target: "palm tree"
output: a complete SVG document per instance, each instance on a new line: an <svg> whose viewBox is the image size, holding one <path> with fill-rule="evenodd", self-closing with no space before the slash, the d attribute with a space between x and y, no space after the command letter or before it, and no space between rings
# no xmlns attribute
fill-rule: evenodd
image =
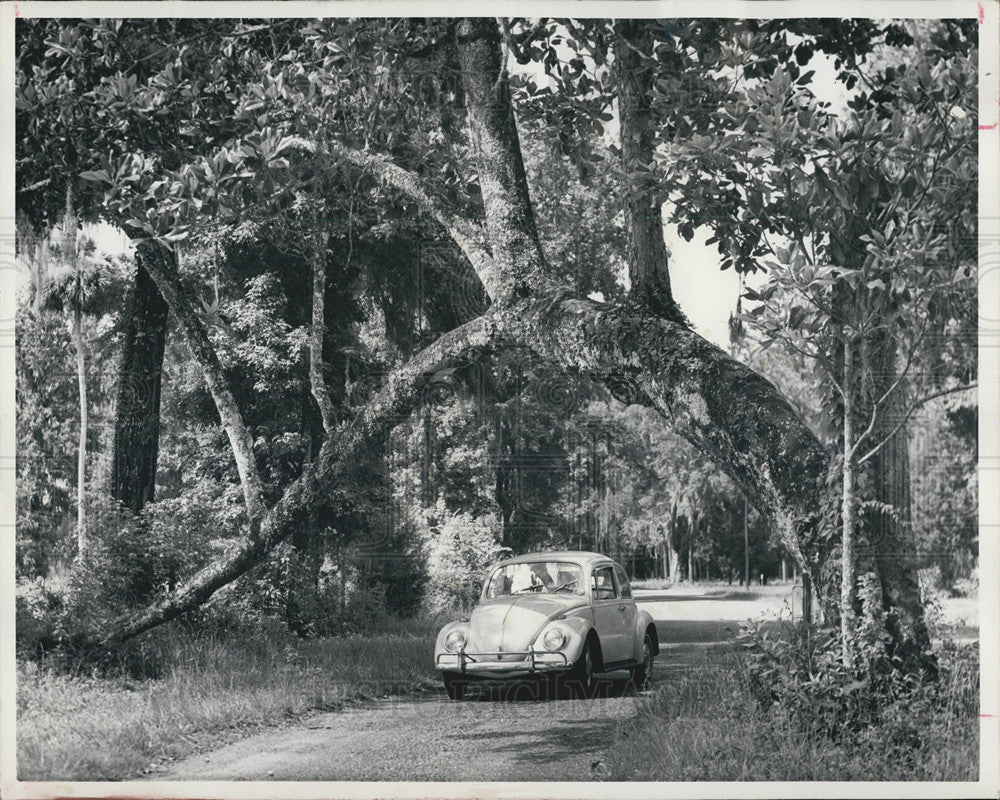
<svg viewBox="0 0 1000 800"><path fill-rule="evenodd" d="M76 362L79 393L80 431L77 459L77 558L82 557L87 544L85 493L88 420L87 382L85 364L85 348L83 336L83 315L96 305L101 288L101 260L94 257L96 247L93 239L80 235L80 222L73 205L72 186L67 185L66 210L59 229L50 239L50 253L55 264L42 285L41 305L52 310L71 314L72 336L76 353Z"/></svg>

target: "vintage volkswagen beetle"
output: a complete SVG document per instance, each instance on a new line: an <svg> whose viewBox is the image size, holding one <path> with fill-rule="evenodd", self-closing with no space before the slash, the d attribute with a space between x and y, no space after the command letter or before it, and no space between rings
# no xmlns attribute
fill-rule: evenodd
<svg viewBox="0 0 1000 800"><path fill-rule="evenodd" d="M449 698L462 700L468 683L475 680L521 679L536 676L552 676L561 693L587 697L593 689L593 674L628 669L634 683L641 688L648 682L654 657L659 651L657 632L650 615L636 606L624 568L600 553L564 551L523 555L500 562L488 573L479 602L468 620L449 623L442 628L435 643L435 667L440 670Z"/></svg>

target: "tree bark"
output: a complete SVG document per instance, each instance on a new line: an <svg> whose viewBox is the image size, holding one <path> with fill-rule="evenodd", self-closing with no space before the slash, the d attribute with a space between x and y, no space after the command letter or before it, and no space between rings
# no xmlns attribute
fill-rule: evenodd
<svg viewBox="0 0 1000 800"><path fill-rule="evenodd" d="M622 169L626 186L625 199L626 226L629 236L629 257L630 299L659 315L680 321L683 317L673 299L670 282L667 251L663 236L661 208L655 184L644 172L653 162L654 148L654 131L650 108L655 72L639 53L652 53L647 20L620 20L615 23L614 72L618 89L618 97Z"/></svg>
<svg viewBox="0 0 1000 800"><path fill-rule="evenodd" d="M853 396L854 392L852 347L850 341L845 341L842 387L844 391L843 447L841 514L842 535L841 540L841 581L840 620L843 662L848 667L854 667L854 650L856 578L857 568L855 557L855 499L854 454L855 448L853 420L854 415Z"/></svg>
<svg viewBox="0 0 1000 800"><path fill-rule="evenodd" d="M324 431L328 435L332 432L335 422L333 404L326 386L323 370L323 341L325 328L326 256L327 251L325 234L318 231L314 235L312 254L312 314L309 338L309 371L311 390L320 412Z"/></svg>
<svg viewBox="0 0 1000 800"><path fill-rule="evenodd" d="M117 390L111 483L111 495L137 515L154 498L158 455L159 421L163 363L169 307L150 276L145 264L151 258L163 258L167 255L155 244L144 242L138 245L135 281L130 303Z"/></svg>
<svg viewBox="0 0 1000 800"><path fill-rule="evenodd" d="M870 461L874 499L893 511L877 511L867 516L866 524L876 571L882 587L882 606L889 611L886 624L892 646L890 655L897 657L905 664L918 667L936 675L936 663L927 655L930 651L930 639L925 620L913 553L915 544L912 531L908 425L895 429L907 408L907 388L905 380L888 398L873 433L872 445L888 440ZM879 396L887 390L898 374L897 354L889 337L881 346L873 392Z"/></svg>
<svg viewBox="0 0 1000 800"><path fill-rule="evenodd" d="M67 183L66 191L63 239L62 245L65 257L75 274L75 289L71 300L72 312L72 337L74 344L78 383L79 411L80 417L77 466L77 558L82 557L87 547L86 508L86 455L89 423L84 343L82 329L82 306L84 299L82 295L81 276L81 266L77 249L77 233L78 219L74 205L72 183Z"/></svg>
<svg viewBox="0 0 1000 800"><path fill-rule="evenodd" d="M89 423L84 344L82 330L82 311L80 305L80 298L78 297L73 309L73 337L76 354L76 360L78 383L80 420L77 473L77 556L82 556L87 546L86 507L86 471L88 428Z"/></svg>

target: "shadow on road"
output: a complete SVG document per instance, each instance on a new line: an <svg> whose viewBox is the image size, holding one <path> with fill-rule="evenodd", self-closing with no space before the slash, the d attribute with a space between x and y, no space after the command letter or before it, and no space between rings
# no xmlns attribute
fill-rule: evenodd
<svg viewBox="0 0 1000 800"><path fill-rule="evenodd" d="M524 681L507 684L482 683L470 689L467 701L473 703L512 704L510 712L523 722L503 731L494 731L489 734L491 753L511 759L525 768L525 779L552 780L552 776L529 778L540 765L551 767L573 762L579 765L572 775L564 775L558 779L589 780L600 767L599 755L613 739L623 718L629 716L631 705L621 702L641 695L627 677L611 674L597 679L593 695L586 699L556 699L548 692L545 681ZM454 733L450 738L467 741L482 738L482 732ZM594 760L580 763L580 757L593 754Z"/></svg>
<svg viewBox="0 0 1000 800"><path fill-rule="evenodd" d="M597 720L588 718L575 720L561 718L552 720L552 726L532 729L532 747L526 747L524 734L517 730L490 734L492 752L512 754L517 761L526 765L550 765L566 759L577 759L581 754L602 752L614 738L619 722L614 718ZM457 739L475 739L479 734L463 734L453 737ZM577 779L590 779L590 775L583 774Z"/></svg>
<svg viewBox="0 0 1000 800"><path fill-rule="evenodd" d="M679 643L728 643L739 631L740 627L739 623L729 620L655 620L657 635L661 646Z"/></svg>
<svg viewBox="0 0 1000 800"><path fill-rule="evenodd" d="M481 682L471 683L464 702L478 702L539 703L562 700L552 691L550 683L543 680L525 680L506 683ZM607 676L596 679L592 700L596 699L635 696L637 692L628 677ZM585 699L577 702L587 702Z"/></svg>
<svg viewBox="0 0 1000 800"><path fill-rule="evenodd" d="M733 620L678 620L654 620L661 647L674 644L693 643L708 644L712 643L725 644L730 643L732 639L741 630L741 622ZM754 622L755 626L765 629L777 629L784 623L777 619Z"/></svg>

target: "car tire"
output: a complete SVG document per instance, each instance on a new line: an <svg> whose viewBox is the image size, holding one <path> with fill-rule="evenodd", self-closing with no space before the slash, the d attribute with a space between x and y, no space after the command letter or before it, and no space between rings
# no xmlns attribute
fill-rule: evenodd
<svg viewBox="0 0 1000 800"><path fill-rule="evenodd" d="M653 643L650 636L645 634L643 644L643 660L641 664L630 669L631 681L637 691L640 691L648 687L652 672L653 660Z"/></svg>
<svg viewBox="0 0 1000 800"><path fill-rule="evenodd" d="M457 674L451 673L444 673L443 678L444 686L449 699L459 701L464 699L466 690L468 685L468 681Z"/></svg>
<svg viewBox="0 0 1000 800"><path fill-rule="evenodd" d="M594 686L594 674L591 641L586 641L580 655L571 668L565 675L563 681L566 692L570 698L584 699L589 698L593 694Z"/></svg>

